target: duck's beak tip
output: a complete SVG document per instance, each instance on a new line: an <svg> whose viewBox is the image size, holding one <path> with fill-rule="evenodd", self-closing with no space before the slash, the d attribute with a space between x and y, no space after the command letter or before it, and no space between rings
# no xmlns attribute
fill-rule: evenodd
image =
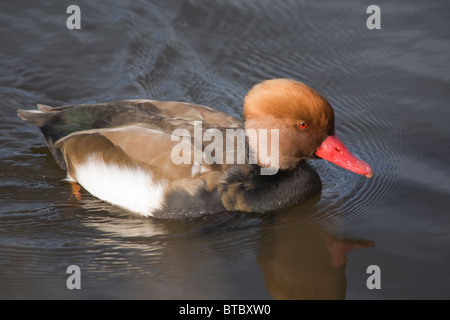
<svg viewBox="0 0 450 320"><path fill-rule="evenodd" d="M352 154L350 152L339 138L336 135L327 137L322 144L316 151L316 155L324 159L353 172L366 176L368 178L373 178L373 171L370 165L356 157Z"/></svg>
<svg viewBox="0 0 450 320"><path fill-rule="evenodd" d="M372 178L373 176L373 172L371 169L370 172L368 172L365 176L368 178Z"/></svg>

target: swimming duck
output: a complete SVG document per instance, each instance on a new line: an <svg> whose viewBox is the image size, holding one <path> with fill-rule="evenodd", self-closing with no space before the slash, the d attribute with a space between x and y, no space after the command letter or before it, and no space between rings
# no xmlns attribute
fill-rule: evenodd
<svg viewBox="0 0 450 320"><path fill-rule="evenodd" d="M89 104L54 107L38 104L38 110L18 110L18 116L40 128L56 161L67 173L67 180L73 184L80 185L91 194L105 201L141 215L168 218L194 216L225 211L266 212L293 205L310 198L321 191L322 186L320 178L316 171L307 163L306 159L325 159L351 171L368 177L372 177L372 169L368 164L351 154L335 133L334 114L332 107L324 97L303 83L289 79L272 79L256 84L245 96L243 110L243 121L208 107L184 102L145 100L130 100L97 104ZM261 152L264 141L267 149Z"/></svg>

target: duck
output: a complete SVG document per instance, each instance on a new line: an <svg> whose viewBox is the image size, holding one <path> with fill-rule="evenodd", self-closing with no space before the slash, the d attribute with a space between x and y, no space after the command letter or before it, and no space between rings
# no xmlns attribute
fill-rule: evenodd
<svg viewBox="0 0 450 320"><path fill-rule="evenodd" d="M37 110L18 110L18 116L39 128L56 162L67 174L66 180L71 183L75 194L82 188L97 198L136 214L158 218L178 218L232 211L260 213L274 211L301 203L320 193L322 189L321 178L308 161L312 159L324 159L353 172L370 178L373 174L371 166L351 153L336 134L334 111L327 99L303 82L285 78L264 80L254 85L243 98L243 120L209 107L192 103L141 99L92 104L67 105L55 107L39 104Z"/></svg>

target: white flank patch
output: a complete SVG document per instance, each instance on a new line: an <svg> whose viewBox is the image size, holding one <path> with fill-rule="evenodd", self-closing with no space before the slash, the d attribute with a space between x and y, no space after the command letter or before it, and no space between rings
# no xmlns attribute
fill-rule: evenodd
<svg viewBox="0 0 450 320"><path fill-rule="evenodd" d="M76 180L89 192L98 198L133 212L141 214L145 216L152 216L154 211L160 208L163 204L165 183L155 182L151 174L147 171L138 168L122 167L115 165L108 165L97 159L90 157L84 164L77 168L76 173Z"/></svg>

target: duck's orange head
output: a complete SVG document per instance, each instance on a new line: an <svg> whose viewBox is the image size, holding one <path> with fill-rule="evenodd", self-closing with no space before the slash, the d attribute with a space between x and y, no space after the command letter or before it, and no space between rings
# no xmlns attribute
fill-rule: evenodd
<svg viewBox="0 0 450 320"><path fill-rule="evenodd" d="M262 129L269 130L278 128L279 138L279 156L278 165L280 169L293 169L301 159L322 158L354 172L370 177L372 176L372 169L368 164L352 155L336 135L335 130L334 112L330 104L323 96L303 83L289 79L272 79L257 84L247 94L244 101L244 117L246 130L252 129L258 131ZM258 163L263 166L267 163L258 157ZM251 148L256 148L256 141L250 141Z"/></svg>

